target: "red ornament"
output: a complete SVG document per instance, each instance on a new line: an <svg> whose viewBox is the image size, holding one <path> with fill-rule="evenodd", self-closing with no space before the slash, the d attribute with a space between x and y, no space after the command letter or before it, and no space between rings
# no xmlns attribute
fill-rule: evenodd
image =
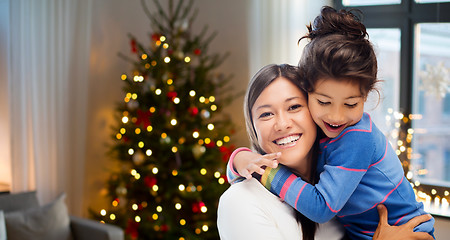
<svg viewBox="0 0 450 240"><path fill-rule="evenodd" d="M221 177L222 178L227 182L228 182L228 178L227 178L226 174L222 174Z"/></svg>
<svg viewBox="0 0 450 240"><path fill-rule="evenodd" d="M188 113L189 112L191 116L196 116L199 112L199 111L197 107L191 107L188 109Z"/></svg>
<svg viewBox="0 0 450 240"><path fill-rule="evenodd" d="M144 179L144 181L147 187L148 186L150 188L154 186L155 184L156 186L157 180L155 177L147 176Z"/></svg>
<svg viewBox="0 0 450 240"><path fill-rule="evenodd" d="M141 124L146 128L151 125L150 119L149 119L152 115L153 114L149 111L143 111L140 109L138 109L137 112L138 116L136 121L135 124L137 125L141 125Z"/></svg>
<svg viewBox="0 0 450 240"><path fill-rule="evenodd" d="M219 150L222 154L222 161L227 162L231 155L233 151L234 148L235 150L235 146L233 145L228 146L230 147L222 146L220 147Z"/></svg>
<svg viewBox="0 0 450 240"><path fill-rule="evenodd" d="M133 53L137 53L137 43L135 39L133 38L132 38L130 43L131 45L131 50Z"/></svg>
<svg viewBox="0 0 450 240"><path fill-rule="evenodd" d="M215 142L213 141L211 141L207 144L205 144L206 147L211 148L215 147Z"/></svg>
<svg viewBox="0 0 450 240"><path fill-rule="evenodd" d="M172 101L176 98L174 97L177 97L177 93L173 91L171 91L167 93L167 97Z"/></svg>
<svg viewBox="0 0 450 240"><path fill-rule="evenodd" d="M152 40L156 41L160 40L161 35L156 33L153 33L151 36Z"/></svg>
<svg viewBox="0 0 450 240"><path fill-rule="evenodd" d="M197 48L194 50L194 54L196 55L200 55L201 54L201 50Z"/></svg>
<svg viewBox="0 0 450 240"><path fill-rule="evenodd" d="M137 239L139 235L138 231L139 223L135 221L132 219L128 219L127 226L125 230L125 233L131 236L132 239Z"/></svg>
<svg viewBox="0 0 450 240"><path fill-rule="evenodd" d="M200 211L200 207L198 203L193 203L192 206L192 212L195 213L199 213Z"/></svg>
<svg viewBox="0 0 450 240"><path fill-rule="evenodd" d="M164 224L160 226L160 230L163 232L167 232L169 229L168 225L166 224Z"/></svg>

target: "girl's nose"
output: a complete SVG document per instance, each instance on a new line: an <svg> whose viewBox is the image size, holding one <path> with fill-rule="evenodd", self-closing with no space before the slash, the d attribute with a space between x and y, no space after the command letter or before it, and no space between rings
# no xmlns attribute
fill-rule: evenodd
<svg viewBox="0 0 450 240"><path fill-rule="evenodd" d="M336 107L332 108L328 115L328 116L330 123L335 124L340 124L344 121L344 117L345 115L343 109L339 107Z"/></svg>

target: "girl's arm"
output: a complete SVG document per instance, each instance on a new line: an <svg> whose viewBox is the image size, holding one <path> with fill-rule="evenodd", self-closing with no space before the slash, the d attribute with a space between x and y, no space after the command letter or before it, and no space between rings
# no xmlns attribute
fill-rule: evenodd
<svg viewBox="0 0 450 240"><path fill-rule="evenodd" d="M354 141L354 139L361 139L360 132L351 132L344 135L340 141L333 143L342 145L343 146L332 146L328 145L328 150L333 147L333 151L326 156L327 162L324 166L318 183L314 185L309 184L296 175L292 173L290 169L281 165L274 169L267 167L261 179L262 184L273 193L277 195L294 208L313 221L320 223L326 222L333 218L342 208L346 203L357 187L369 167L370 160L364 161L359 159L372 159L375 146L370 138L371 134L365 134L366 141Z"/></svg>
<svg viewBox="0 0 450 240"><path fill-rule="evenodd" d="M249 148L242 147L233 151L230 157L229 161L227 165L227 174L228 182L232 184L242 177L248 179L252 178L252 173L256 173L260 175L264 174L264 167L266 166L277 167L278 163L276 160L280 155L280 153L276 153L263 155L252 152Z"/></svg>

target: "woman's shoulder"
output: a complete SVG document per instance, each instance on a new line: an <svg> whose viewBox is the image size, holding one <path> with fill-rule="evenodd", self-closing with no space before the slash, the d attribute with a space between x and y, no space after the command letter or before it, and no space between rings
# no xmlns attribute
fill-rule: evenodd
<svg viewBox="0 0 450 240"><path fill-rule="evenodd" d="M218 210L217 226L222 240L232 239L234 240L249 239L301 239L301 231L295 217L295 213L293 208L283 202L277 197L264 188L256 179L249 179L232 185L224 192L220 198Z"/></svg>
<svg viewBox="0 0 450 240"><path fill-rule="evenodd" d="M245 180L231 185L222 195L220 198L220 203L225 204L234 204L237 202L241 205L248 205L255 206L255 203L257 203L256 206L268 201L271 202L282 202L279 198L271 193L256 179L252 178L252 179Z"/></svg>
<svg viewBox="0 0 450 240"><path fill-rule="evenodd" d="M257 180L253 178L232 185L224 192L220 198L218 210L218 217L217 222L220 234L222 239L256 239L255 237L261 235L263 239L301 239L301 229L295 217L295 210L276 196L271 193ZM316 240L325 240L340 239L343 235L343 230L339 223L334 219L331 221L320 225L316 235Z"/></svg>

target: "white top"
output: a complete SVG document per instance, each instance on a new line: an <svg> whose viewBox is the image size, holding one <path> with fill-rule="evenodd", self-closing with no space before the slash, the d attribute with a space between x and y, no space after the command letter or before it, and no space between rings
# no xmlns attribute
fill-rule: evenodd
<svg viewBox="0 0 450 240"><path fill-rule="evenodd" d="M256 179L252 178L232 185L226 190L220 198L218 209L218 216L217 223L221 240L247 240L251 239L284 240L302 240L302 233L300 223L297 222L295 215L295 210L276 196L271 193L260 183ZM322 240L328 240L341 239L344 234L344 228L334 219L324 224L320 224L316 232L315 239Z"/></svg>

